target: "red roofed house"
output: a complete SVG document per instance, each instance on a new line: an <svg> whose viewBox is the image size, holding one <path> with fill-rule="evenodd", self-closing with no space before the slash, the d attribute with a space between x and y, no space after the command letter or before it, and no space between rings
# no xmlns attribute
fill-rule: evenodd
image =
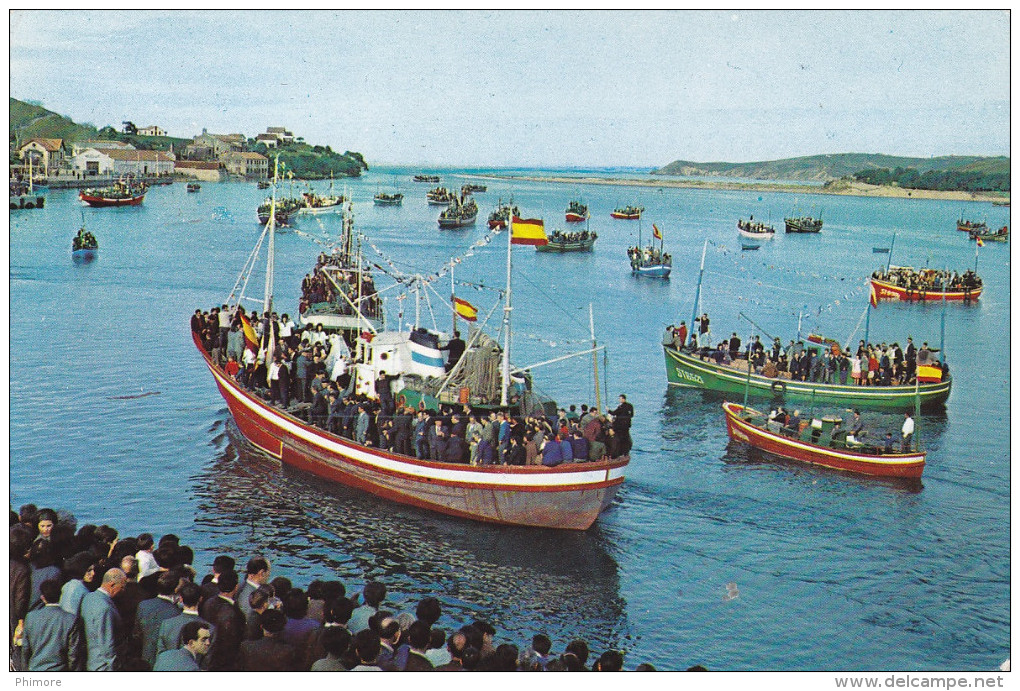
<svg viewBox="0 0 1020 691"><path fill-rule="evenodd" d="M222 180L222 172L223 164L219 162L180 160L175 162L175 173L206 182L218 182Z"/></svg>
<svg viewBox="0 0 1020 691"><path fill-rule="evenodd" d="M18 150L20 158L27 163L31 161L32 167L43 174L47 174L52 170L60 168L64 159L63 148L63 140L58 138L32 138L22 145Z"/></svg>

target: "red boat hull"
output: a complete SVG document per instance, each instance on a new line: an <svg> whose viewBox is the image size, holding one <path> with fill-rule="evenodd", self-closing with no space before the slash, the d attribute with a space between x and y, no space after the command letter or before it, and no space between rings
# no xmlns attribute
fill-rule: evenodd
<svg viewBox="0 0 1020 691"><path fill-rule="evenodd" d="M573 213L566 213L566 222L570 222L572 223L577 222L581 222L585 221L585 217L579 214Z"/></svg>
<svg viewBox="0 0 1020 691"><path fill-rule="evenodd" d="M616 219L631 220L635 220L640 219L640 214L628 214L620 213L613 211L615 212L611 212L611 217Z"/></svg>
<svg viewBox="0 0 1020 691"><path fill-rule="evenodd" d="M771 454L792 460L865 475L899 478L920 478L923 472L926 454L922 452L875 455L856 453L850 450L830 448L816 445L758 428L740 418L743 406L725 401L723 405L729 437Z"/></svg>
<svg viewBox="0 0 1020 691"><path fill-rule="evenodd" d="M251 395L211 361L196 338L197 344L241 433L252 444L283 463L331 480L393 501L464 518L511 525L586 530L613 499L624 479L623 472L629 458L592 463L564 464L555 468L536 466L473 466L423 461L360 445L315 427Z"/></svg>
<svg viewBox="0 0 1020 691"><path fill-rule="evenodd" d="M875 279L870 280L878 300L897 300L910 302L933 301L941 301L944 295L946 302L955 302L974 301L978 300L983 290L983 286L973 289L968 292L957 290L945 292L938 292L934 291L922 292L915 290L909 290L893 284Z"/></svg>
<svg viewBox="0 0 1020 691"><path fill-rule="evenodd" d="M506 221L497 221L489 220L488 223L488 228L493 229L499 228L501 229L506 227Z"/></svg>
<svg viewBox="0 0 1020 691"><path fill-rule="evenodd" d="M145 193L132 197L124 198L110 198L93 195L89 195L84 192L80 192L80 199L89 205L95 207L133 206L140 205L144 199Z"/></svg>

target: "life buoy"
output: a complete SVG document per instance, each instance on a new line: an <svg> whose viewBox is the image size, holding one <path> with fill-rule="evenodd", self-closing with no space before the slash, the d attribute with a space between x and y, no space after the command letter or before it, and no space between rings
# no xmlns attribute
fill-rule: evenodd
<svg viewBox="0 0 1020 691"><path fill-rule="evenodd" d="M786 390L786 386L784 382L780 380L775 380L771 385L771 390L773 394L777 396L781 396L785 395Z"/></svg>

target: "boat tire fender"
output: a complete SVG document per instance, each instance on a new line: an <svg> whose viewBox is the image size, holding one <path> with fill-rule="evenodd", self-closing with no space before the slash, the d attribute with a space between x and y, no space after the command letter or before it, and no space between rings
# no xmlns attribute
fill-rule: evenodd
<svg viewBox="0 0 1020 691"><path fill-rule="evenodd" d="M780 380L775 380L771 385L771 390L773 394L777 396L781 396L785 395L786 391L786 386L784 382Z"/></svg>

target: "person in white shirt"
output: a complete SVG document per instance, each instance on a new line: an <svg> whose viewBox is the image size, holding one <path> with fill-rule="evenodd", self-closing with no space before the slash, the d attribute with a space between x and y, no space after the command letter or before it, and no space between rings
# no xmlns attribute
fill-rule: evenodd
<svg viewBox="0 0 1020 691"><path fill-rule="evenodd" d="M906 453L910 451L910 446L911 440L915 427L914 421L909 412L905 414L905 419L902 428L902 451Z"/></svg>

